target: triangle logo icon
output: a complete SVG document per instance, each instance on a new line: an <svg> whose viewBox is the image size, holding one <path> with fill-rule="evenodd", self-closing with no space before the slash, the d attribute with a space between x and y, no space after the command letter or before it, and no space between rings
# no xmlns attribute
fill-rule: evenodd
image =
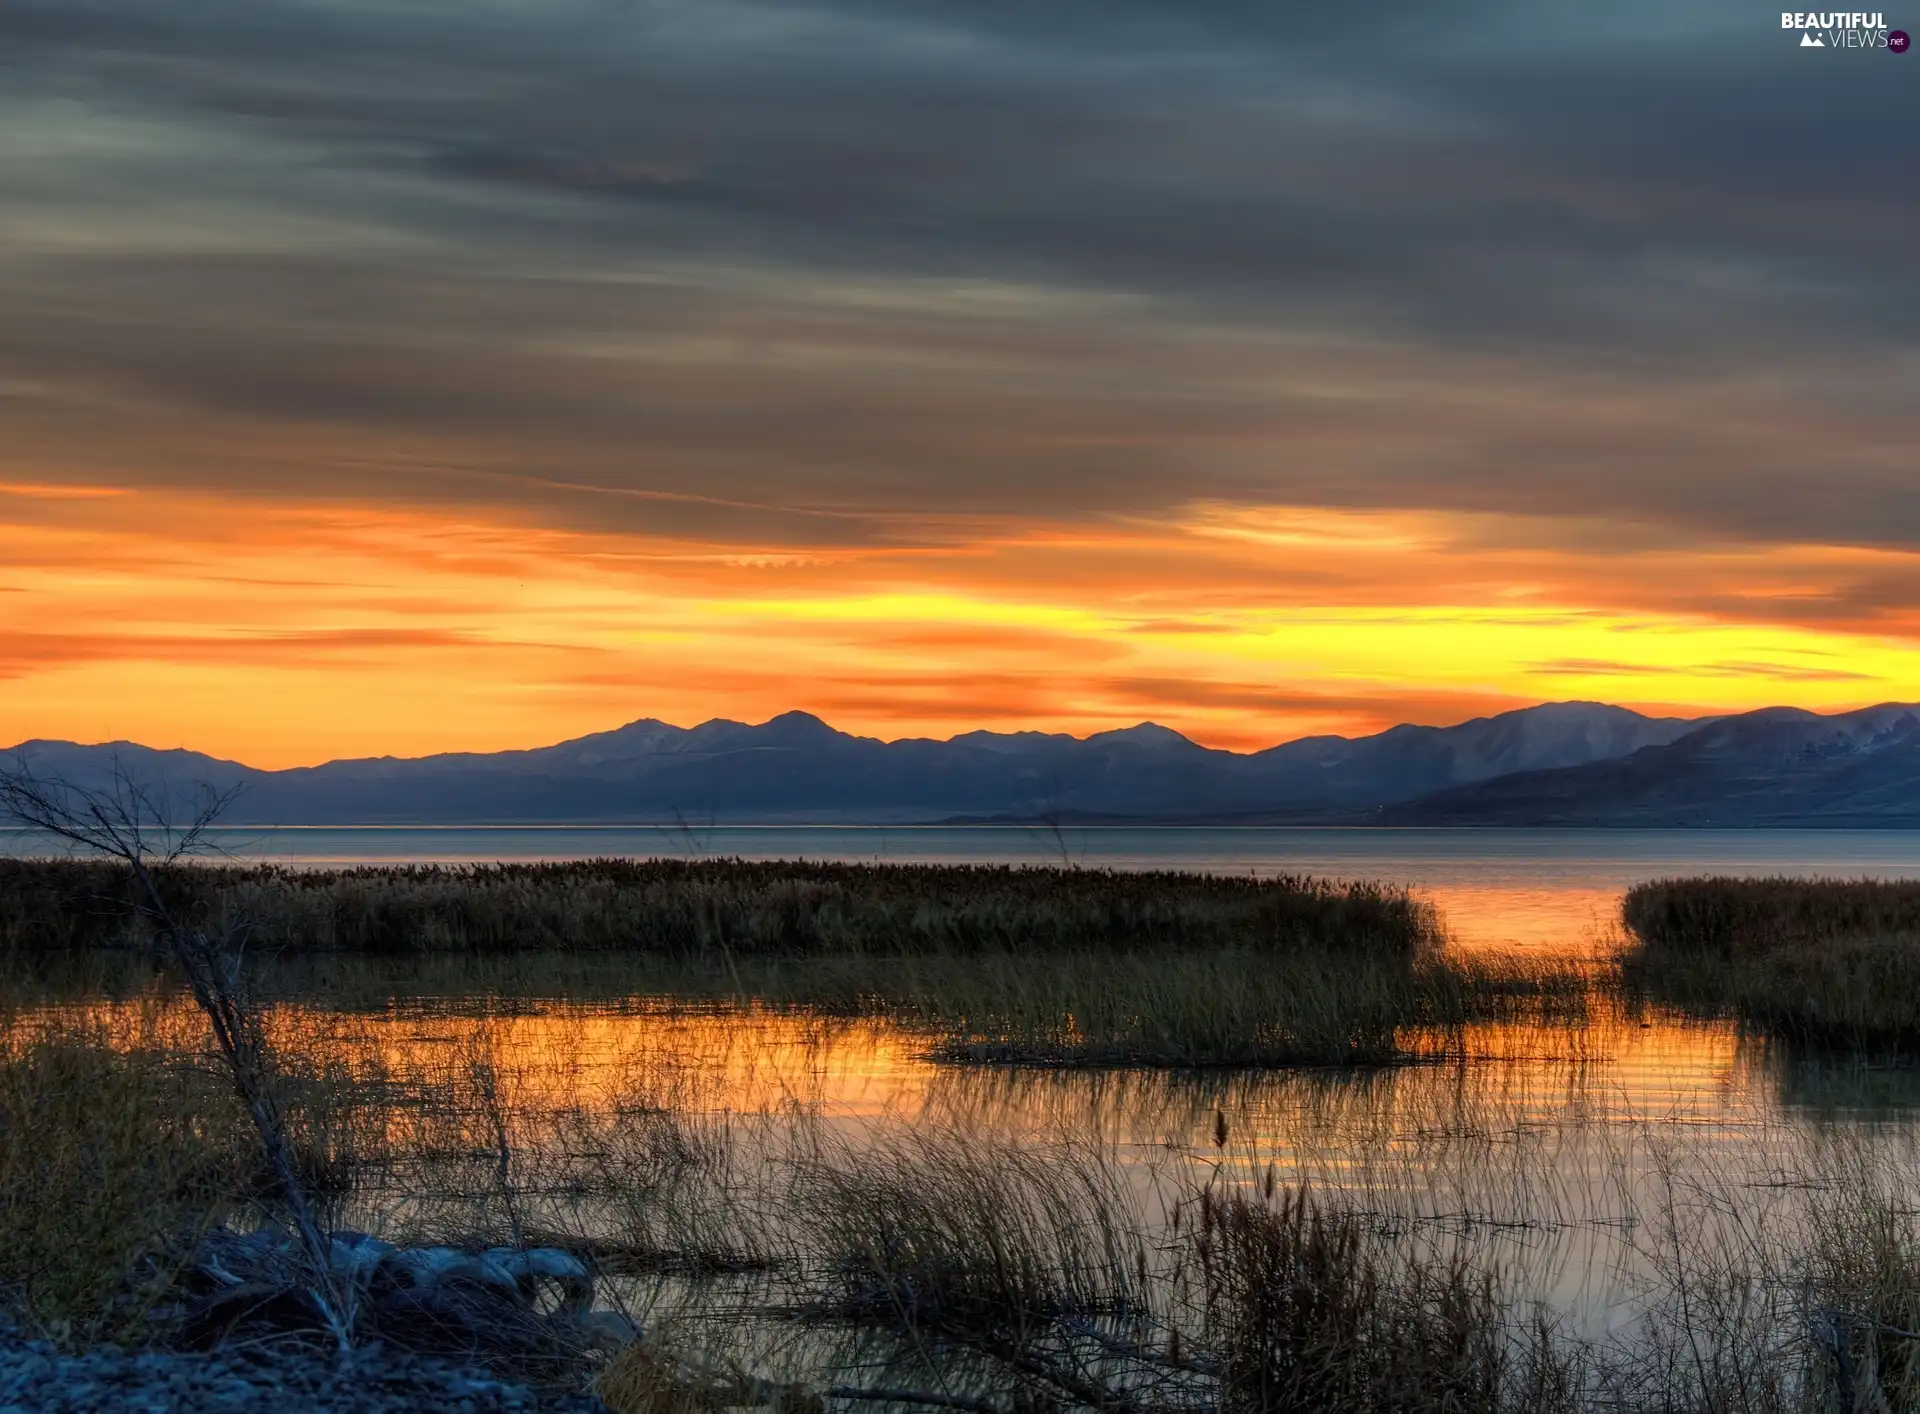
<svg viewBox="0 0 1920 1414"><path fill-rule="evenodd" d="M1815 47L1822 48L1826 47L1824 41L1811 33L1803 33L1799 47L1806 48Z"/></svg>

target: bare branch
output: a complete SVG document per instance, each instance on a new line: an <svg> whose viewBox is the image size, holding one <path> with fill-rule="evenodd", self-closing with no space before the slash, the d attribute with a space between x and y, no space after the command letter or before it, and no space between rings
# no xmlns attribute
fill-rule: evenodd
<svg viewBox="0 0 1920 1414"><path fill-rule="evenodd" d="M249 925L243 920L232 923L219 935L176 914L155 872L207 847L207 833L236 793L201 787L199 803L183 826L172 824L167 793L154 791L116 756L111 765L109 786L99 789L37 774L24 755L17 752L13 769L0 771L0 815L82 850L121 860L132 871L142 897L133 905L152 923L162 955L179 971L206 1019L239 1096L264 1147L290 1221L306 1257L315 1300L343 1349L350 1343L351 1316L332 1268L331 1242L321 1231L298 1167L273 1078L271 1051L262 1018L244 998L240 963Z"/></svg>
<svg viewBox="0 0 1920 1414"><path fill-rule="evenodd" d="M208 832L243 790L239 784L222 791L203 783L196 787L184 824L175 824L175 801L140 778L117 754L109 765L109 783L99 790L40 774L24 752L15 751L11 764L0 769L0 816L84 851L151 865L170 865L190 856L217 851Z"/></svg>
<svg viewBox="0 0 1920 1414"><path fill-rule="evenodd" d="M903 1389L870 1389L852 1386L834 1385L826 1391L827 1397L852 1401L895 1403L959 1410L971 1414L999 1414L998 1406L987 1400L956 1396L934 1391Z"/></svg>

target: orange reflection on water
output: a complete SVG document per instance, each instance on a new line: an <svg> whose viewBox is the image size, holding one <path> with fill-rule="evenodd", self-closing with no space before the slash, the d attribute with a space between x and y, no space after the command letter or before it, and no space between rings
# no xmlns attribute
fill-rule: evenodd
<svg viewBox="0 0 1920 1414"><path fill-rule="evenodd" d="M1538 883L1479 883L1424 886L1418 891L1438 907L1452 939L1467 948L1508 948L1586 954L1609 945L1619 932L1620 888L1612 885L1581 886L1557 879Z"/></svg>
<svg viewBox="0 0 1920 1414"><path fill-rule="evenodd" d="M292 1071L354 1080L340 1089L374 1106L370 1131L390 1140L393 1154L478 1155L482 1186L490 1180L493 1133L477 1109L483 1088L498 1098L517 1164L564 1153L582 1115L604 1136L639 1133L648 1113L718 1116L749 1171L767 1173L807 1152L813 1124L829 1125L856 1146L906 1133L983 1149L1058 1144L1113 1156L1142 1213L1163 1212L1162 1199L1202 1183L1297 1183L1359 1191L1369 1211L1444 1237L1486 1243L1535 1296L1581 1315L1582 1330L1597 1335L1632 1309L1646 1263L1631 1234L1678 1181L1709 1177L1761 1215L1794 1191L1777 1180L1805 1163L1807 1142L1832 1118L1910 1119L1920 1106L1912 1085L1860 1086L1856 1071L1806 1066L1727 1025L1686 1024L1601 1011L1579 1025L1476 1025L1446 1061L1388 1067L1178 1071L937 1065L926 1057L927 1037L887 1021L830 1019L766 1007L694 1008L641 998L624 1003L407 1004L369 1011L283 1003L271 1011L271 1038ZM206 1048L205 1024L188 1003L152 996L23 1013L7 1034L14 1045L44 1030L86 1027L118 1047ZM370 1183L353 1221L376 1230L407 1202Z"/></svg>
<svg viewBox="0 0 1920 1414"><path fill-rule="evenodd" d="M492 1073L505 1101L521 1111L603 1111L638 1102L761 1113L806 1106L851 1115L875 1115L919 1101L934 1070L923 1038L882 1020L830 1018L766 1007L693 1008L658 999L640 999L613 1007L551 1001L516 1003L510 1010L407 1004L380 1011L349 1011L302 1004L277 1004L268 1011L267 1034L273 1050L294 1072L323 1071L348 1082L393 1087L395 1094L464 1089L480 1069ZM16 1040L79 1027L121 1050L152 1049L183 1053L211 1049L205 1021L189 1000L149 997L44 1008L15 1019L11 1034Z"/></svg>
<svg viewBox="0 0 1920 1414"><path fill-rule="evenodd" d="M639 999L612 1007L537 1001L502 1010L409 1004L371 1012L282 1003L270 1010L269 1040L294 1072L327 1074L398 1097L468 1094L483 1073L508 1108L525 1115L657 1107L750 1114L807 1113L858 1119L920 1119L1022 1132L1093 1132L1127 1143L1203 1141L1217 1109L1236 1117L1242 1135L1282 1151L1307 1131L1325 1137L1380 1127L1407 1134L1456 1125L1468 1112L1512 1126L1585 1120L1688 1115L1735 1124L1775 1104L1776 1063L1768 1048L1725 1025L1651 1023L1601 1011L1577 1026L1487 1022L1468 1028L1460 1053L1443 1062L1396 1067L1186 1071L954 1066L929 1059L930 1037L888 1020L826 1017L770 1007L690 1007L659 999ZM206 1025L189 1002L151 997L43 1009L16 1020L14 1038L82 1025L120 1049L207 1050Z"/></svg>

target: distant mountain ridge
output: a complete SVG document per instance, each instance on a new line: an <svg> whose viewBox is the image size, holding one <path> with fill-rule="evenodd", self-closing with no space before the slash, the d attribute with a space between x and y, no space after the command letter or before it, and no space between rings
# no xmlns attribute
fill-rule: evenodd
<svg viewBox="0 0 1920 1414"><path fill-rule="evenodd" d="M1623 755L1561 768L1511 773L1442 790L1383 809L1382 823L1432 825L1785 827L1789 826L1920 827L1920 705L1886 704L1826 717L1795 708L1770 708L1705 723L1671 741Z"/></svg>
<svg viewBox="0 0 1920 1414"><path fill-rule="evenodd" d="M350 759L268 772L192 752L160 751L125 742L97 745L35 740L15 748L37 772L90 783L104 780L116 761L146 780L242 788L225 819L244 824L505 823L926 823L950 820L1274 821L1363 820L1389 807L1519 773L1575 769L1673 743L1701 727L1698 721L1651 717L1605 704L1575 702L1526 708L1449 727L1399 726L1367 738L1310 737L1247 754L1210 749L1153 722L1078 738L1063 734L968 732L944 741L909 739L890 742L842 733L807 712L787 712L757 726L718 718L686 729L650 718L548 747L492 753Z"/></svg>

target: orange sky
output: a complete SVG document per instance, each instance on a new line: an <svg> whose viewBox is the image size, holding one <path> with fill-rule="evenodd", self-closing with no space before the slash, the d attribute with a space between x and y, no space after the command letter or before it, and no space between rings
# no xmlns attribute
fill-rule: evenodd
<svg viewBox="0 0 1920 1414"><path fill-rule="evenodd" d="M711 543L637 530L597 534L427 511L15 483L0 488L0 737L126 738L281 767L346 755L492 749L545 743L650 715L686 725L716 714L754 721L797 706L846 729L884 737L1034 727L1079 733L1154 718L1211 744L1245 749L1312 732L1364 733L1403 720L1443 723L1541 700L1589 698L1691 714L1785 702L1832 708L1915 695L1919 622L1872 609L1796 623L1795 604L1842 601L1861 584L1920 573L1920 556L1804 545L1579 549L1605 529L1500 516L1192 504L1167 521L982 524L936 548L789 548Z"/></svg>
<svg viewBox="0 0 1920 1414"><path fill-rule="evenodd" d="M270 767L350 755L534 746L652 716L682 724L808 708L841 728L888 737L988 728L1087 731L1152 719L1231 748L1583 698L1699 715L1776 703L1833 709L1920 696L1920 184L1910 180L1920 61L1860 51L1812 53L1741 6L1666 7L1653 45L1638 11L1394 0L1351 6L721 0L501 0L483 7L254 0L239 8L139 0L10 0L0 138L0 744L36 736L181 745Z"/></svg>

